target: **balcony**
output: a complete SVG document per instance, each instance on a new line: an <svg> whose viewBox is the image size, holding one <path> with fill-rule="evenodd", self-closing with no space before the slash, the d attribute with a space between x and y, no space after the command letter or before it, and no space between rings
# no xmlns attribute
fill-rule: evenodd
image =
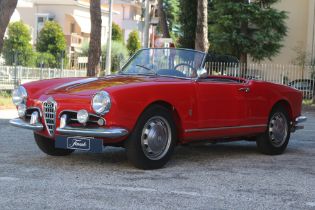
<svg viewBox="0 0 315 210"><path fill-rule="evenodd" d="M86 41L88 41L88 38L86 37L81 36L75 33L70 34L72 35L66 35L66 39L67 43L68 46L74 48L79 48L81 47L83 42Z"/></svg>
<svg viewBox="0 0 315 210"><path fill-rule="evenodd" d="M124 29L131 30L137 30L142 31L144 26L144 21L134 20L123 20L122 24L122 28Z"/></svg>

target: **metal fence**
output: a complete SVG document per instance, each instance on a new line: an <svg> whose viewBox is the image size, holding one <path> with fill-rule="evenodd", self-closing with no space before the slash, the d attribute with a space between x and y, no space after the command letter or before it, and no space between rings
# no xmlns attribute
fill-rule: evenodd
<svg viewBox="0 0 315 210"><path fill-rule="evenodd" d="M18 85L21 84L28 82L44 79L58 78L69 77L83 77L87 74L86 70L73 70L61 69L39 68L34 68L19 66L1 66L0 64L0 90L11 90Z"/></svg>
<svg viewBox="0 0 315 210"><path fill-rule="evenodd" d="M315 66L306 66L282 64L265 64L251 63L246 65L234 62L230 63L224 62L207 62L205 67L209 75L223 75L241 77L249 79L260 80L291 86L302 91L305 99L315 99ZM86 66L82 65L78 70L71 69L71 70L66 69L62 70L58 69L42 68L33 68L18 66L10 66L0 65L0 90L12 90L16 85L36 80L65 77L82 77L86 76Z"/></svg>
<svg viewBox="0 0 315 210"><path fill-rule="evenodd" d="M315 96L315 66L305 66L285 64L264 64L252 63L245 65L246 64L235 63L213 62L208 62L205 67L209 75L221 75L241 77L247 79L267 81L269 82L286 85L293 87L303 92L304 99L314 100Z"/></svg>

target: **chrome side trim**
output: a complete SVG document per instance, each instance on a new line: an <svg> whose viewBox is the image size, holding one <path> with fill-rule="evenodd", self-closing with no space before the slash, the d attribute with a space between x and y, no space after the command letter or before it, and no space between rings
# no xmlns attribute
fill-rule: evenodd
<svg viewBox="0 0 315 210"><path fill-rule="evenodd" d="M267 125L248 125L246 126L237 126L227 127L211 128L194 129L186 129L185 131L186 133L195 132L199 132L216 131L220 130L237 129L248 128L252 128L267 127Z"/></svg>
<svg viewBox="0 0 315 210"><path fill-rule="evenodd" d="M63 128L57 128L56 131L61 134L68 135L74 135L92 137L96 137L113 138L117 138L126 136L129 132L125 129L121 128L78 128L67 126Z"/></svg>
<svg viewBox="0 0 315 210"><path fill-rule="evenodd" d="M17 127L26 129L35 131L39 131L43 130L44 126L40 123L36 123L35 125L32 125L25 121L19 118L15 118L17 119L11 119L9 122L11 125Z"/></svg>

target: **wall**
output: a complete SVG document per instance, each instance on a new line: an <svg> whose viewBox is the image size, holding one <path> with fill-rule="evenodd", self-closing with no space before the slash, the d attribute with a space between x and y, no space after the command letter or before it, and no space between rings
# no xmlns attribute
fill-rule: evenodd
<svg viewBox="0 0 315 210"><path fill-rule="evenodd" d="M283 42L283 47L278 55L274 57L271 61L269 60L262 61L261 63L270 63L285 64L289 64L293 63L298 55L295 49L299 48L303 51L309 51L309 47L311 36L310 31L311 33L311 26L313 22L314 6L309 2L314 2L314 0L282 0L278 3L273 6L279 10L287 11L288 18L286 22L288 29L287 36Z"/></svg>

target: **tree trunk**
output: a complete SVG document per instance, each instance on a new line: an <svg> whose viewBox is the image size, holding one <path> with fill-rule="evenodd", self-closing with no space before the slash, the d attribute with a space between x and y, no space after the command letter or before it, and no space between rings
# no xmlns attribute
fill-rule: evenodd
<svg viewBox="0 0 315 210"><path fill-rule="evenodd" d="M197 50L205 52L208 52L209 47L208 36L208 1L206 0L198 0L197 13L197 21L196 30L195 49Z"/></svg>
<svg viewBox="0 0 315 210"><path fill-rule="evenodd" d="M96 76L99 72L100 67L99 62L100 64L101 48L101 32L102 28L101 9L101 5L100 0L94 0L90 1L90 6L91 26L90 41L88 55L87 76Z"/></svg>
<svg viewBox="0 0 315 210"><path fill-rule="evenodd" d="M11 17L17 5L17 1L19 0L0 0L0 53L1 53L3 45L3 40L6 29L9 23Z"/></svg>
<svg viewBox="0 0 315 210"><path fill-rule="evenodd" d="M163 7L163 0L158 0L158 15L160 19L159 23L160 25L161 30L163 35L163 38L170 38L170 34L167 22L166 14Z"/></svg>
<svg viewBox="0 0 315 210"><path fill-rule="evenodd" d="M246 77L247 73L247 53L243 52L241 48L240 51L241 49L240 55L241 71L241 73L240 71L242 77ZM248 35L248 21L243 21L242 23L241 21L241 26L240 31L241 29L241 35L245 37L249 36ZM248 4L248 0L244 0L244 4Z"/></svg>

